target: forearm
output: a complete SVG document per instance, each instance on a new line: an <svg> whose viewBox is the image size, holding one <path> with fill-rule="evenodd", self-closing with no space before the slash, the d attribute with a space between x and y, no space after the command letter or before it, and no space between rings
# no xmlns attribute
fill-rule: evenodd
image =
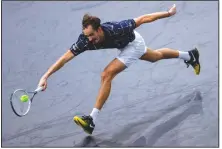
<svg viewBox="0 0 222 149"><path fill-rule="evenodd" d="M170 17L170 13L167 11L163 11L165 12L157 12L149 14L148 14L141 16L142 18L142 23L147 23L152 22L158 19L167 18L165 17Z"/></svg>
<svg viewBox="0 0 222 149"><path fill-rule="evenodd" d="M65 62L66 61L62 58L60 58L60 59L56 61L57 62L53 64L47 71L43 76L43 78L47 79L47 78L57 71L62 67L64 66Z"/></svg>
<svg viewBox="0 0 222 149"><path fill-rule="evenodd" d="M64 63L66 63L72 59L74 58L74 54L69 50L55 62L56 63L52 65L48 70L42 77L43 78L47 79L47 78L58 70L66 64Z"/></svg>

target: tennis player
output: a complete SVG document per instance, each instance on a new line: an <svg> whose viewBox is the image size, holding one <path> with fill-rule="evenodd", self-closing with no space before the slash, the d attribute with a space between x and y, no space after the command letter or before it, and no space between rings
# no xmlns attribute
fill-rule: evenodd
<svg viewBox="0 0 222 149"><path fill-rule="evenodd" d="M169 48L164 48L153 50L147 47L145 41L141 35L135 29L144 24L149 23L165 18L175 15L176 11L176 6L175 4L167 11L157 12L140 16L136 18L124 20L117 22L109 22L101 23L101 21L98 17L87 14L83 15L82 26L82 32L79 36L78 40L68 49L66 53L59 58L48 70L41 78L39 82L39 86L42 86L44 91L47 86L47 79L69 61L80 54L87 50L97 50L111 48L117 48L120 52L118 56L109 63L101 74L101 84L96 101L95 105L92 111L89 115L78 116L74 116L74 120L76 124L82 127L85 132L92 134L96 124L96 120L104 104L108 98L110 94L111 86L113 78L136 61L138 60L142 60L150 62L156 62L160 60L167 59L178 58L183 60L187 66L191 65L193 67L196 74L199 75L200 71L199 53L197 48L191 49L187 52L173 49Z"/></svg>

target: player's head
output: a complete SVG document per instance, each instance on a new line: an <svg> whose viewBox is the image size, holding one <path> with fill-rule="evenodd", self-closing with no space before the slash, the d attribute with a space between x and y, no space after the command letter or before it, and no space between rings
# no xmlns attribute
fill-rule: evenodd
<svg viewBox="0 0 222 149"><path fill-rule="evenodd" d="M82 26L84 35L88 37L86 38L90 39L88 40L94 44L98 43L102 41L102 29L100 24L101 20L98 17L89 15L90 14L85 14L82 21Z"/></svg>

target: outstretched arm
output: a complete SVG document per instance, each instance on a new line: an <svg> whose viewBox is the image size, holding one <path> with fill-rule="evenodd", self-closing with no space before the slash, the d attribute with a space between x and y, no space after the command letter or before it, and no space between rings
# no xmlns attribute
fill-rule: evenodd
<svg viewBox="0 0 222 149"><path fill-rule="evenodd" d="M145 23L149 23L157 20L160 19L172 16L173 15L176 13L176 6L175 4L167 11L161 12L157 12L149 14L146 14L138 17L134 19L136 23L136 27L138 27L143 24Z"/></svg>
<svg viewBox="0 0 222 149"><path fill-rule="evenodd" d="M43 90L45 90L47 86L47 81L48 77L54 73L62 67L69 61L74 58L74 54L70 51L72 50L69 50L57 60L47 71L41 78L39 82L39 86L42 86L43 88Z"/></svg>

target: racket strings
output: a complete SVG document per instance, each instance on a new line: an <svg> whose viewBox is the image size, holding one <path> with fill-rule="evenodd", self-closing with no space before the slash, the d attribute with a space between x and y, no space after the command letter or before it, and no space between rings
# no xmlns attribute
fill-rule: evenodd
<svg viewBox="0 0 222 149"><path fill-rule="evenodd" d="M16 111L16 114L20 115L24 115L29 111L30 105L30 96L29 99L27 102L22 102L21 100L21 96L26 95L28 95L29 96L27 92L23 90L18 90L14 92L11 99L12 106L14 110L15 113Z"/></svg>
<svg viewBox="0 0 222 149"><path fill-rule="evenodd" d="M22 98L17 95L19 94L15 94L17 99L17 101L21 101L17 103L19 104L20 110L22 112L24 112L24 103L21 102L22 101L18 99Z"/></svg>

